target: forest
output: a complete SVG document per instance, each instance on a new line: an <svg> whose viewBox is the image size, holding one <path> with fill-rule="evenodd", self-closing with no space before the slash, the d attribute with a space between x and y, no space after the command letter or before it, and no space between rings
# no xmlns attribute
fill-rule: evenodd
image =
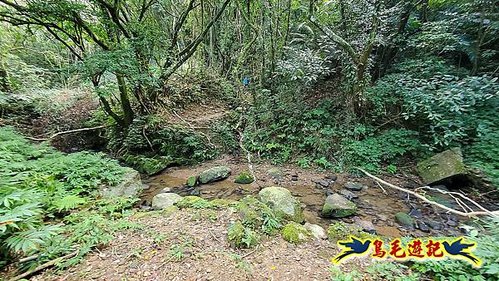
<svg viewBox="0 0 499 281"><path fill-rule="evenodd" d="M499 2L490 0L103 0L0 0L0 280L435 280L499 280ZM363 240L368 250L385 250L386 257L360 253L339 263L349 238ZM423 256L416 255L414 241L423 241ZM431 252L433 240L440 246L441 256ZM404 259L394 248L401 242Z"/></svg>

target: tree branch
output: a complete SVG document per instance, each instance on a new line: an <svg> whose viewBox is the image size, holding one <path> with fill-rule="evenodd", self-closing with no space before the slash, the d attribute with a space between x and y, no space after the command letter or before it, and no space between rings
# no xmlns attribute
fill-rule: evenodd
<svg viewBox="0 0 499 281"><path fill-rule="evenodd" d="M375 176L360 168L356 168L364 173L364 174L380 183L392 188L406 193L414 196L427 203L435 206L457 215L466 217L487 216L499 217L499 210L495 211L489 211L480 206L481 209L486 211L462 212L458 211L436 202L432 201L421 195L413 191L403 188L397 186L387 182ZM467 198L465 199L475 202L468 198Z"/></svg>

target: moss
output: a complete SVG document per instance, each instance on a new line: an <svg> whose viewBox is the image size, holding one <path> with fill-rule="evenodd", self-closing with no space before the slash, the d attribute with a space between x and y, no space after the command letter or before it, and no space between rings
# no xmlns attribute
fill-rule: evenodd
<svg viewBox="0 0 499 281"><path fill-rule="evenodd" d="M268 206L254 197L252 196L246 196L237 203L236 208L238 212L243 224L262 231L267 234L271 234L275 232L275 230L280 229L282 225L281 226L282 217L277 215L277 213Z"/></svg>
<svg viewBox="0 0 499 281"><path fill-rule="evenodd" d="M218 208L225 208L236 205L237 203L237 201L235 201L227 199L222 199L218 198L210 201L212 205Z"/></svg>
<svg viewBox="0 0 499 281"><path fill-rule="evenodd" d="M250 172L246 171L243 171L237 176L234 182L236 183L243 184L249 184L253 182L254 180L254 179Z"/></svg>
<svg viewBox="0 0 499 281"><path fill-rule="evenodd" d="M229 227L228 232L228 239L232 245L238 248L249 248L258 244L259 238L258 234L250 228L243 225L241 221L238 220Z"/></svg>
<svg viewBox="0 0 499 281"><path fill-rule="evenodd" d="M281 232L283 239L291 243L298 243L306 241L310 236L311 234L309 230L308 230L303 226L297 223L293 222L291 222L284 226L284 227Z"/></svg>
<svg viewBox="0 0 499 281"><path fill-rule="evenodd" d="M348 225L340 221L337 221L329 226L327 230L327 235L329 240L332 241L345 240L349 238L349 236L354 236L358 238L364 239L373 237L374 236L366 232L362 231L362 229L354 225Z"/></svg>
<svg viewBox="0 0 499 281"><path fill-rule="evenodd" d="M220 209L225 208L236 205L236 201L225 199L215 199L210 201L197 196L184 196L180 201L175 204L178 208L183 208L206 209Z"/></svg>
<svg viewBox="0 0 499 281"><path fill-rule="evenodd" d="M403 212L399 212L395 214L395 218L398 223L404 226L411 227L413 227L414 223L414 219L410 216L407 214Z"/></svg>
<svg viewBox="0 0 499 281"><path fill-rule="evenodd" d="M168 207L162 210L161 213L163 217L168 217L172 215L174 213L180 209L176 206L171 206L169 207Z"/></svg>
<svg viewBox="0 0 499 281"><path fill-rule="evenodd" d="M196 176L190 176L187 180L186 184L190 187L193 187L197 185L198 181L198 177Z"/></svg>
<svg viewBox="0 0 499 281"><path fill-rule="evenodd" d="M212 203L207 200L197 196L185 196L180 201L176 203L176 206L182 209L183 208L194 208L198 209L209 208L215 208L215 207Z"/></svg>

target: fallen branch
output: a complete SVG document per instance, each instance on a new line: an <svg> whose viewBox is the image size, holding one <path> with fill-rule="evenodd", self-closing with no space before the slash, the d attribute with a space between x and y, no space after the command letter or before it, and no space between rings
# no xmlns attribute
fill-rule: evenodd
<svg viewBox="0 0 499 281"><path fill-rule="evenodd" d="M77 255L79 252L79 250L76 251L66 255L47 262L39 266L32 270L30 270L11 279L8 281L16 281L22 279L35 273L42 270L52 266L60 262L73 257Z"/></svg>
<svg viewBox="0 0 499 281"><path fill-rule="evenodd" d="M415 192L395 185L387 182L375 176L360 168L356 168L369 177L384 185L392 188L406 193L414 196L429 204L436 206L449 212L457 215L467 217L486 216L490 216L499 217L499 211L490 211L478 205L477 203L461 194L459 195L465 197L468 201L473 202L481 208L479 209L486 210L484 211L462 212L448 207L442 204L432 201L421 195Z"/></svg>
<svg viewBox="0 0 499 281"><path fill-rule="evenodd" d="M65 131L59 132L54 134L47 138L41 138L25 137L28 139L36 141L45 141L50 140L56 137L61 135L73 133L78 132L88 131L100 129L107 127L109 126L107 125L102 125L100 126L88 128L83 128Z"/></svg>

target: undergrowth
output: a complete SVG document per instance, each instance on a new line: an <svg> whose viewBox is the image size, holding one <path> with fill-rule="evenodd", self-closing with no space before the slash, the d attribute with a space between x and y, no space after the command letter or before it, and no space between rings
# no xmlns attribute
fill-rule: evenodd
<svg viewBox="0 0 499 281"><path fill-rule="evenodd" d="M77 250L79 254L59 266L65 267L79 261L83 255L92 249L104 245L110 241L114 231L124 228L138 227L123 218L126 210L131 208L135 200L126 198L104 199L97 199L100 185L117 185L127 170L102 154L86 153L63 154L45 145L34 145L30 143L11 128L3 127L0 132L0 267L14 263L27 256L34 256L35 258L19 265L21 270L27 270L47 261Z"/></svg>

